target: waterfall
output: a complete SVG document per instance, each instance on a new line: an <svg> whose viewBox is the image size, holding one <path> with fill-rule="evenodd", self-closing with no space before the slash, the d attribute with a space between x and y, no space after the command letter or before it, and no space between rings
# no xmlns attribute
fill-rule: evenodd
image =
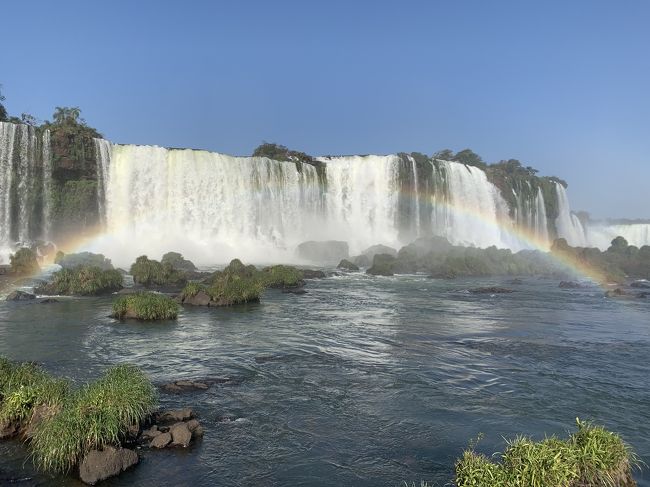
<svg viewBox="0 0 650 487"><path fill-rule="evenodd" d="M312 165L280 162L258 157L238 157L193 150L175 150L149 146L112 145L106 177L106 222L108 237L97 243L97 248L113 256L118 248L123 253L114 258L127 262L144 253L160 259L160 254L170 250L178 250L199 262L223 262L237 256L264 262L292 255L297 244L318 233L320 227L319 218L322 213L322 195L316 168Z"/></svg>
<svg viewBox="0 0 650 487"><path fill-rule="evenodd" d="M421 228L420 201L419 182L417 165L414 157L409 155L408 158L412 165L413 181L414 191L413 189L414 212L414 235L419 237L421 234L420 226Z"/></svg>
<svg viewBox="0 0 650 487"><path fill-rule="evenodd" d="M587 245L585 231L582 224L577 216L571 212L568 198L565 187L559 183L555 183L558 202L558 215L556 222L557 233L558 237L565 238L570 246L578 246L583 247Z"/></svg>
<svg viewBox="0 0 650 487"><path fill-rule="evenodd" d="M587 240L590 246L598 247L602 250L606 250L610 245L612 240L618 236L621 236L626 239L629 245L633 245L640 248L645 245L650 245L650 223L616 223L612 224L602 223L594 223L586 226L586 230Z"/></svg>
<svg viewBox="0 0 650 487"><path fill-rule="evenodd" d="M95 138L93 140L95 148L95 158L97 162L96 167L97 189L98 213L100 223L104 228L106 225L106 210L105 205L107 190L106 192L106 187L109 175L109 167L111 156L111 150L112 146L110 142L104 139Z"/></svg>
<svg viewBox="0 0 650 487"><path fill-rule="evenodd" d="M534 229L536 237L542 242L550 243L549 240L548 225L548 221L545 202L541 188L538 188L537 194L535 200L535 211L533 220L534 222Z"/></svg>
<svg viewBox="0 0 650 487"><path fill-rule="evenodd" d="M437 165L434 176L440 179L445 190L443 196L436 192L433 196L433 232L445 237L454 244L458 245L482 247L494 246L518 249L525 246L506 229L514 224L509 218L507 204L495 186L489 182L484 171L476 167L448 161L436 161Z"/></svg>
<svg viewBox="0 0 650 487"><path fill-rule="evenodd" d="M397 218L397 209L399 194L399 184L398 177L399 159L397 155L382 156L371 155L324 158L318 159L326 165L326 187L325 200L327 216L323 229L327 231L323 238L348 241L352 253L360 252L371 245L379 243L394 246L399 245Z"/></svg>
<svg viewBox="0 0 650 487"><path fill-rule="evenodd" d="M50 144L50 133L48 129L43 132L42 145L42 216L43 238L48 242L51 238L52 202L52 162Z"/></svg>
<svg viewBox="0 0 650 487"><path fill-rule="evenodd" d="M12 242L12 196L11 196L13 185L13 148L17 126L14 124L0 122L0 253L6 255Z"/></svg>

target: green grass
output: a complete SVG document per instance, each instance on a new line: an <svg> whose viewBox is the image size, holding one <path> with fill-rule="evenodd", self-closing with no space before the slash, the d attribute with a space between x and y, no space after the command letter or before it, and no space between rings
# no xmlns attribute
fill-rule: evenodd
<svg viewBox="0 0 650 487"><path fill-rule="evenodd" d="M71 394L65 402L61 411L52 418L39 424L36 429L31 444L34 463L41 470L51 472L68 472L77 465L90 450L99 449L110 445L119 446L126 434L130 425L139 423L154 411L157 401L155 388L148 379L138 368L128 365L120 365L108 370L104 376L97 381L85 386Z"/></svg>
<svg viewBox="0 0 650 487"><path fill-rule="evenodd" d="M264 269L261 274L261 278L265 286L274 288L291 287L300 286L303 282L303 272L291 266L281 265L275 265Z"/></svg>
<svg viewBox="0 0 650 487"><path fill-rule="evenodd" d="M14 254L10 256L11 271L13 275L22 276L36 274L40 269L38 262L36 253L32 250L28 248L21 248Z"/></svg>
<svg viewBox="0 0 650 487"><path fill-rule="evenodd" d="M181 293L181 299L189 298L193 297L201 291L206 291L206 286L196 282L189 282L184 288Z"/></svg>
<svg viewBox="0 0 650 487"><path fill-rule="evenodd" d="M179 307L177 303L170 297L159 294L148 292L143 292L119 297L114 302L112 308L112 316L119 319L123 319L127 317L134 317L141 320L167 320L176 319L178 315ZM136 316L126 316L130 313Z"/></svg>
<svg viewBox="0 0 650 487"><path fill-rule="evenodd" d="M34 408L41 405L57 407L62 404L69 389L69 384L67 380L52 377L37 365L30 363L16 364L0 357L0 422L16 422L23 423L29 420Z"/></svg>
<svg viewBox="0 0 650 487"><path fill-rule="evenodd" d="M627 444L616 434L608 431L601 427L577 420L577 431L565 440L552 437L536 442L526 437L519 437L509 442L505 451L501 456L501 462L493 462L483 455L477 453L470 447L455 464L455 484L459 487L579 487L587 485L592 486L615 487L628 476L632 467L638 464L638 459Z"/></svg>
<svg viewBox="0 0 650 487"><path fill-rule="evenodd" d="M123 277L118 270L104 270L95 266L79 266L72 269L63 269L53 274L53 280L36 291L46 294L88 296L97 295L118 290L122 288Z"/></svg>
<svg viewBox="0 0 650 487"><path fill-rule="evenodd" d="M214 282L207 290L212 299L222 305L232 305L258 301L265 289L265 285L259 277L248 277L230 276L226 275Z"/></svg>
<svg viewBox="0 0 650 487"><path fill-rule="evenodd" d="M139 256L130 268L130 274L134 277L134 282L147 286L172 286L183 285L187 282L185 272L175 269L172 264L168 262L164 263L150 259L146 256Z"/></svg>

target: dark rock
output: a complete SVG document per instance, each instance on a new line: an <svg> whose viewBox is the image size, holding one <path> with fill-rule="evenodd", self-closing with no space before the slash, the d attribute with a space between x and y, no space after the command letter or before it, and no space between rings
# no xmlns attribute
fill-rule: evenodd
<svg viewBox="0 0 650 487"><path fill-rule="evenodd" d="M57 303L60 301L54 298L45 298L40 301L40 304L48 304Z"/></svg>
<svg viewBox="0 0 650 487"><path fill-rule="evenodd" d="M174 425L170 428L170 432L172 437L172 445L185 447L189 446L192 437L192 433L188 427L187 423L182 422Z"/></svg>
<svg viewBox="0 0 650 487"><path fill-rule="evenodd" d="M515 291L510 289L498 287L481 287L477 288L469 289L470 294L503 294L512 293Z"/></svg>
<svg viewBox="0 0 650 487"><path fill-rule="evenodd" d="M318 279L325 278L326 276L325 272L324 272L320 270L304 269L299 269L302 271L304 280L305 279Z"/></svg>
<svg viewBox="0 0 650 487"><path fill-rule="evenodd" d="M339 262L337 268L349 271L359 271L359 267L355 264L347 259L344 259Z"/></svg>
<svg viewBox="0 0 650 487"><path fill-rule="evenodd" d="M630 284L631 287L633 288L650 289L650 282L641 280L639 281L635 281Z"/></svg>
<svg viewBox="0 0 650 487"><path fill-rule="evenodd" d="M81 480L85 483L93 485L100 481L119 474L139 462L137 453L132 450L120 448L106 447L103 451L93 450L88 453L81 463L79 470Z"/></svg>
<svg viewBox="0 0 650 487"><path fill-rule="evenodd" d="M282 293L294 294L299 295L307 294L307 291L302 287L298 287L294 288L282 288Z"/></svg>
<svg viewBox="0 0 650 487"><path fill-rule="evenodd" d="M186 380L180 380L174 382L162 385L161 387L164 391L174 393L188 392L197 391L201 391L209 389L209 384L205 382Z"/></svg>
<svg viewBox="0 0 650 487"><path fill-rule="evenodd" d="M199 424L192 432L192 438L198 438L203 436L204 434L204 430Z"/></svg>
<svg viewBox="0 0 650 487"><path fill-rule="evenodd" d="M172 442L172 435L170 432L162 433L158 432L160 433L154 437L150 443L150 448L164 448Z"/></svg>
<svg viewBox="0 0 650 487"><path fill-rule="evenodd" d="M143 431L141 435L142 438L147 439L152 439L162 434L163 433L159 430L157 425L153 425L148 429Z"/></svg>
<svg viewBox="0 0 650 487"><path fill-rule="evenodd" d="M339 241L308 241L297 245L296 253L299 258L320 263L336 263L343 259L349 258L349 248L347 242Z"/></svg>
<svg viewBox="0 0 650 487"><path fill-rule="evenodd" d="M198 306L208 306L212 302L211 298L205 291L200 291L193 296L184 297L183 304L186 304Z"/></svg>
<svg viewBox="0 0 650 487"><path fill-rule="evenodd" d="M364 267L366 268L371 266L372 264L372 258L367 255L363 254L350 258L352 262L359 267Z"/></svg>
<svg viewBox="0 0 650 487"><path fill-rule="evenodd" d="M164 265L170 265L173 269L190 272L197 271L196 266L190 261L184 258L181 253L175 252L168 252L162 256L161 263Z"/></svg>
<svg viewBox="0 0 650 487"><path fill-rule="evenodd" d="M33 294L18 290L16 290L12 292L6 297L6 301L24 301L31 300L35 299L36 296Z"/></svg>
<svg viewBox="0 0 650 487"><path fill-rule="evenodd" d="M198 421L199 420L193 419L185 423L187 426L190 431L190 432L194 432L200 425Z"/></svg>
<svg viewBox="0 0 650 487"><path fill-rule="evenodd" d="M586 286L578 282L572 281L561 281L558 286L559 288L568 289L578 289L585 288Z"/></svg>
<svg viewBox="0 0 650 487"><path fill-rule="evenodd" d="M373 261L372 267L367 270L366 273L372 275L390 276L394 275L394 267L397 261L395 257L391 255L387 254L378 254L374 256Z"/></svg>
<svg viewBox="0 0 650 487"><path fill-rule="evenodd" d="M5 439L10 438L18 434L20 427L18 423L9 421L5 421L0 424L0 439Z"/></svg>
<svg viewBox="0 0 650 487"><path fill-rule="evenodd" d="M522 285L524 283L523 280L516 278L509 281L509 284L514 285Z"/></svg>
<svg viewBox="0 0 650 487"><path fill-rule="evenodd" d="M184 409L163 411L158 415L157 420L161 422L177 422L189 420L194 417L194 411L190 408L182 408Z"/></svg>
<svg viewBox="0 0 650 487"><path fill-rule="evenodd" d="M380 254L387 254L397 258L397 250L391 247L383 245L374 245L362 251L362 255L366 256L371 262L375 255Z"/></svg>

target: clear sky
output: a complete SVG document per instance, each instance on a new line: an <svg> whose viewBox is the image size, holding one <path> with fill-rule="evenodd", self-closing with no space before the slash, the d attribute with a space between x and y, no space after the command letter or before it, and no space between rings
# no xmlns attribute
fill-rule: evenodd
<svg viewBox="0 0 650 487"><path fill-rule="evenodd" d="M29 112L41 119L49 118L55 106L80 106L87 121L114 142L200 148L240 155L250 154L261 141L273 141L313 154L390 153L413 150L429 154L443 148L471 148L489 162L515 157L547 174L567 179L572 206L600 217L650 218L650 1L579 0L378 1L68 1L4 1L0 11L3 45L0 56L0 80L10 114Z"/></svg>

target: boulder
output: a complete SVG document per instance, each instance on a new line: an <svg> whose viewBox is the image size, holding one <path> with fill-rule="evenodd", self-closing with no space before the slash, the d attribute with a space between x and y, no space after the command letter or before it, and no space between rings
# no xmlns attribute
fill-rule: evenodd
<svg viewBox="0 0 650 487"><path fill-rule="evenodd" d="M559 288L568 289L578 289L583 288L586 286L578 282L572 281L561 281L558 286Z"/></svg>
<svg viewBox="0 0 650 487"><path fill-rule="evenodd" d="M159 432L159 434L153 437L150 443L150 448L164 448L172 442L172 434L169 432L163 433Z"/></svg>
<svg viewBox="0 0 650 487"><path fill-rule="evenodd" d="M469 289L470 294L501 294L512 293L515 291L507 288L495 287L479 287L477 288Z"/></svg>
<svg viewBox="0 0 650 487"><path fill-rule="evenodd" d="M341 241L310 241L299 244L296 250L297 257L306 260L319 263L332 264L349 257L349 248L347 242Z"/></svg>
<svg viewBox="0 0 650 487"><path fill-rule="evenodd" d="M180 380L160 386L166 392L176 393L198 391L208 390L210 384L206 382L199 381L185 380Z"/></svg>
<svg viewBox="0 0 650 487"><path fill-rule="evenodd" d="M371 266L372 264L372 258L367 255L363 254L350 258L352 262L359 267L364 267L366 268Z"/></svg>
<svg viewBox="0 0 650 487"><path fill-rule="evenodd" d="M350 261L346 259L342 259L339 263L337 267L339 269L350 271L359 271L359 267L357 265Z"/></svg>
<svg viewBox="0 0 650 487"><path fill-rule="evenodd" d="M81 463L79 470L80 476L82 481L87 484L93 485L100 481L119 474L139 462L137 453L132 450L120 448L106 447L103 451L93 450L88 453Z"/></svg>
<svg viewBox="0 0 650 487"><path fill-rule="evenodd" d="M10 438L18 434L20 428L18 422L11 422L6 420L0 423L0 439L5 439Z"/></svg>
<svg viewBox="0 0 650 487"><path fill-rule="evenodd" d="M152 439L162 434L162 432L158 429L157 425L152 425L149 429L142 431L141 436L144 439Z"/></svg>
<svg viewBox="0 0 650 487"><path fill-rule="evenodd" d="M397 261L395 257L389 254L378 254L374 256L372 266L365 272L371 275L392 276L394 273L394 267Z"/></svg>
<svg viewBox="0 0 650 487"><path fill-rule="evenodd" d="M54 298L45 298L40 301L40 304L48 304L57 303L60 301Z"/></svg>
<svg viewBox="0 0 650 487"><path fill-rule="evenodd" d="M18 290L16 290L12 292L6 297L6 301L26 301L35 299L35 295L30 293Z"/></svg>
<svg viewBox="0 0 650 487"><path fill-rule="evenodd" d="M391 247L383 245L374 245L362 251L362 255L367 257L371 262L375 255L380 254L387 254L397 258L397 250Z"/></svg>
<svg viewBox="0 0 650 487"><path fill-rule="evenodd" d="M163 422L177 422L189 420L194 417L194 411L190 408L184 408L177 410L170 410L161 412L158 417L158 421Z"/></svg>
<svg viewBox="0 0 650 487"><path fill-rule="evenodd" d="M172 445L185 447L189 446L192 437L192 433L188 427L188 423L182 422L174 425L170 428L170 432L172 439Z"/></svg>
<svg viewBox="0 0 650 487"><path fill-rule="evenodd" d="M295 288L282 288L282 293L294 294L299 295L307 294L307 291L302 287L299 287Z"/></svg>
<svg viewBox="0 0 650 487"><path fill-rule="evenodd" d="M210 305L211 301L211 297L204 291L199 291L193 296L184 297L183 304L185 304L200 306L206 306Z"/></svg>
<svg viewBox="0 0 650 487"><path fill-rule="evenodd" d="M169 265L173 268L177 270L185 271L190 272L197 271L196 266L190 261L184 258L181 253L175 252L168 252L162 256L161 263Z"/></svg>
<svg viewBox="0 0 650 487"><path fill-rule="evenodd" d="M640 280L638 281L634 281L629 285L633 288L650 289L650 281Z"/></svg>
<svg viewBox="0 0 650 487"><path fill-rule="evenodd" d="M323 271L319 270L305 269L300 269L303 274L303 278L306 279L319 279L324 278L327 276L326 275Z"/></svg>

